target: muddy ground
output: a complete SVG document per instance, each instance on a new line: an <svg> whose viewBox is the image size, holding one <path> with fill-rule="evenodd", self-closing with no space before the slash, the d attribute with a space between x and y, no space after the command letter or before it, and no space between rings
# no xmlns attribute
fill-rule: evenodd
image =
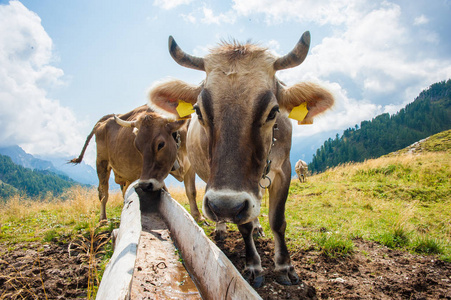
<svg viewBox="0 0 451 300"><path fill-rule="evenodd" d="M23 243L7 246L0 243L0 299L82 299L88 297L86 292L89 278L89 269L88 264L83 262L83 258L79 255L69 256L68 245L66 244L32 242L34 243Z"/></svg>
<svg viewBox="0 0 451 300"><path fill-rule="evenodd" d="M333 259L325 257L313 249L292 252L293 263L303 283L296 286L282 286L276 283L271 276L273 252L273 240L266 238L259 238L256 242L266 274L265 285L257 290L263 299L451 299L451 264L439 260L432 256L421 256L390 249L373 242L354 240L355 248L354 254L348 258ZM53 299L82 299L87 297L86 291L89 279L88 264L83 262L79 255L69 256L67 244L49 243L33 243L10 246L0 245L0 299ZM215 242L232 261L240 272L244 267L244 247L238 232L229 232L228 239Z"/></svg>
<svg viewBox="0 0 451 300"><path fill-rule="evenodd" d="M451 263L441 261L432 256L420 256L397 250L393 250L375 243L361 240L354 240L355 250L353 256L337 259L329 258L312 249L292 252L292 262L302 282L296 286L284 286L277 284L271 276L271 272L274 268L273 260L274 250L274 244L272 240L267 238L260 238L255 241L257 249L262 259L262 264L265 270L265 285L257 290L263 299L451 299ZM244 269L244 245L238 232L229 232L229 236L225 242L216 241L217 246L224 252L240 271Z"/></svg>

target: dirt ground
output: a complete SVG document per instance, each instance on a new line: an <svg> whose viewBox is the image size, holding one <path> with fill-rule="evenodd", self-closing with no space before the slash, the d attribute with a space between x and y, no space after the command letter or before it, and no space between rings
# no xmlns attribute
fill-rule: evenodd
<svg viewBox="0 0 451 300"><path fill-rule="evenodd" d="M276 283L270 274L273 269L273 240L266 238L260 238L255 242L262 259L262 263L266 273L264 286L256 290L265 299L451 299L451 264L438 260L432 256L421 256L387 248L376 243L355 239L355 252L351 257L336 259L327 258L314 249L296 251L292 252L292 261L303 283L295 286L282 286ZM82 262L79 256L68 256L68 245L52 243L32 243L17 245L14 249L0 244L0 299L46 299L82 299L87 297L86 292L88 281L88 265ZM241 272L244 267L244 245L238 232L229 232L228 239L216 242Z"/></svg>
<svg viewBox="0 0 451 300"><path fill-rule="evenodd" d="M274 244L272 240L267 238L260 238L255 241L257 249L262 259L262 264L266 274L264 287L256 289L263 299L418 299L451 299L451 264L438 260L432 256L421 256L387 248L376 243L360 240L354 240L355 248L354 254L350 257L337 259L328 258L313 249L291 252L293 264L302 282L296 286L284 286L277 284L271 276L271 272L274 268L273 260L274 250ZM240 271L244 269L245 252L243 243L238 232L229 232L229 237L224 241L215 241L219 248L224 252Z"/></svg>
<svg viewBox="0 0 451 300"><path fill-rule="evenodd" d="M88 268L87 264L83 263L80 256L69 256L68 245L53 243L41 243L35 242L26 244L17 244L13 247L0 244L0 299L82 299L87 297L86 291L88 283Z"/></svg>

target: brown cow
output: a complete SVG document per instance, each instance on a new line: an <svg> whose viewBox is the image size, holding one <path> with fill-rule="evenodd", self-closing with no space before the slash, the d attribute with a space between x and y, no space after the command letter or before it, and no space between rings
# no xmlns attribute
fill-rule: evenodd
<svg viewBox="0 0 451 300"><path fill-rule="evenodd" d="M301 183L306 181L305 180L307 175L308 170L308 166L307 163L302 160L298 160L296 164L295 165L295 171Z"/></svg>
<svg viewBox="0 0 451 300"><path fill-rule="evenodd" d="M128 113L116 116L112 115L106 115L97 122L87 139L79 157L69 161L76 164L81 162L90 140L94 134L96 135L97 153L96 165L99 182L99 199L101 203L100 221L106 219L106 204L108 200L108 183L111 170L113 170L116 183L120 184L124 194L131 182L139 179L138 186L145 191L155 191L164 187L164 180L170 171L173 176L180 181L184 181L186 192L190 203L191 213L196 220L203 220L196 203L195 174L187 159L186 146L187 121L180 121L174 122L162 117L151 110L146 104ZM180 140L177 144L175 137L178 132ZM177 170L170 170L177 165Z"/></svg>
<svg viewBox="0 0 451 300"><path fill-rule="evenodd" d="M210 220L236 223L244 239L246 250L246 265L244 275L256 288L263 283L263 271L260 257L256 250L252 235L254 228L253 221L259 216L263 187L269 185L269 223L275 239L275 269L277 281L283 285L299 284L299 278L292 265L285 241L285 206L291 178L291 167L289 156L291 145L292 126L287 116L292 109L300 105L306 105L308 112L303 122L311 124L314 116L330 108L334 102L333 96L326 90L313 83L299 83L287 88L275 76L276 71L297 66L306 58L310 42L310 34L306 31L291 53L277 59L266 49L252 44L224 43L220 45L203 58L192 56L182 51L171 36L169 40L169 51L176 62L183 66L206 72L206 79L199 85L192 85L176 79L155 85L149 94L151 106L178 116L176 108L180 99L193 104L196 113L191 122L188 132L187 146L189 158L197 174L207 183L205 195L203 199L203 212Z"/></svg>

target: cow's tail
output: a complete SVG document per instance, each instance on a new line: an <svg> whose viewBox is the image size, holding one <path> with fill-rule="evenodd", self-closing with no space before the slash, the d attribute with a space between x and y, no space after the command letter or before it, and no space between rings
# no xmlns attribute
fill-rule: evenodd
<svg viewBox="0 0 451 300"><path fill-rule="evenodd" d="M68 161L68 163L77 164L81 163L82 161L86 150L92 137L95 133L97 128L98 128L99 124L110 118L114 116L114 114L110 114L101 118L96 124L88 136L86 140L82 150L78 158L73 158L72 160Z"/></svg>

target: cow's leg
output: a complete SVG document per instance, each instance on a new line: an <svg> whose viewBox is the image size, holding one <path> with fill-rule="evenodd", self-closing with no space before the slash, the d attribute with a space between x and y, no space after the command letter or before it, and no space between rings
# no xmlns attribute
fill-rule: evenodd
<svg viewBox="0 0 451 300"><path fill-rule="evenodd" d="M254 229L253 233L255 237L264 237L265 235L262 227L260 223L258 218L257 218L252 221Z"/></svg>
<svg viewBox="0 0 451 300"><path fill-rule="evenodd" d="M99 182L98 190L99 192L99 199L101 203L100 216L100 221L105 220L107 219L106 212L106 204L108 200L109 179L111 170L108 161L104 160L100 160L102 161L97 161L96 165Z"/></svg>
<svg viewBox="0 0 451 300"><path fill-rule="evenodd" d="M227 227L226 222L222 221L220 221L216 223L215 230L215 239L218 240L224 240L227 236Z"/></svg>
<svg viewBox="0 0 451 300"><path fill-rule="evenodd" d="M261 264L261 260L259 255L256 249L253 238L253 234L254 225L252 221L248 223L237 226L242 236L245 244L246 258L246 265L243 276L247 281L251 283L253 287L257 288L261 286L264 280L263 271Z"/></svg>
<svg viewBox="0 0 451 300"><path fill-rule="evenodd" d="M191 167L185 175L184 177L184 181L185 191L189 201L190 208L190 212L194 219L198 222L205 222L205 220L199 211L196 200L196 196L197 194L195 184L195 173L193 168Z"/></svg>
<svg viewBox="0 0 451 300"><path fill-rule="evenodd" d="M282 166L282 172L276 172L272 185L270 186L269 201L269 223L274 236L275 244L275 264L276 280L281 284L286 285L299 284L299 278L292 265L289 253L285 241L285 231L286 227L285 212L285 205L288 194L290 182L290 163L287 159Z"/></svg>

